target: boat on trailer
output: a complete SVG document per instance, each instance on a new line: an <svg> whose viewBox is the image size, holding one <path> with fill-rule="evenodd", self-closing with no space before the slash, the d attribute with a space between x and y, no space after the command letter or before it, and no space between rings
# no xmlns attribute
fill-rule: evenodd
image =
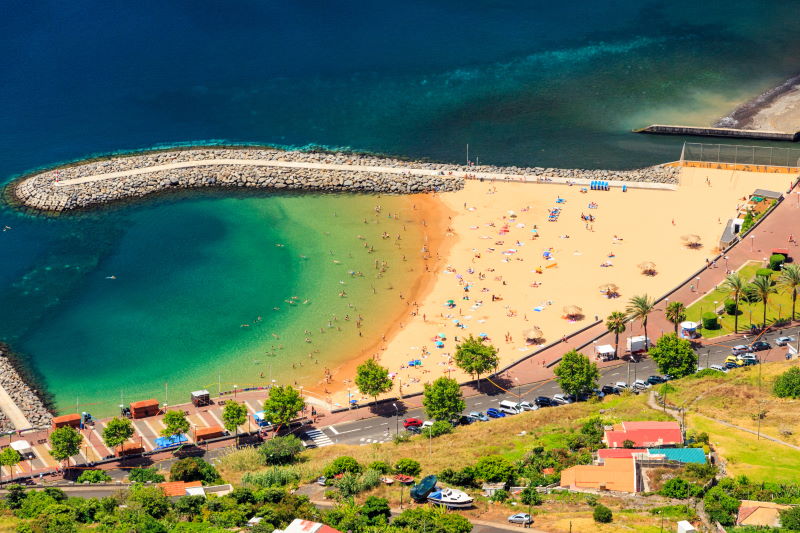
<svg viewBox="0 0 800 533"><path fill-rule="evenodd" d="M428 496L427 501L432 504L436 505L440 505L450 509L460 509L472 507L474 499L461 490L449 488L442 489L437 489L431 492Z"/></svg>

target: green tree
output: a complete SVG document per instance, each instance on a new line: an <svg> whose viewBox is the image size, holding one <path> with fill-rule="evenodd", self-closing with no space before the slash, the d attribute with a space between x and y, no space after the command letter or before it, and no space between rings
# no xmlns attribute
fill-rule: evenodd
<svg viewBox="0 0 800 533"><path fill-rule="evenodd" d="M669 322L673 323L674 327L674 332L678 334L678 325L686 319L686 310L685 305L681 302L673 301L668 304L665 310L665 316Z"/></svg>
<svg viewBox="0 0 800 533"><path fill-rule="evenodd" d="M763 306L763 316L762 327L767 327L766 317L768 302L770 295L775 293L776 290L772 283L771 279L769 277L757 276L750 284L751 289L756 296L758 300L762 302Z"/></svg>
<svg viewBox="0 0 800 533"><path fill-rule="evenodd" d="M22 458L18 451L10 447L8 447L3 449L0 453L0 465L9 467L13 477L13 470L16 465L22 460ZM0 478L2 475L2 471L0 471Z"/></svg>
<svg viewBox="0 0 800 533"><path fill-rule="evenodd" d="M658 492L663 496L670 498L681 499L685 499L689 497L690 491L690 486L687 481L679 477L675 477L667 481Z"/></svg>
<svg viewBox="0 0 800 533"><path fill-rule="evenodd" d="M729 495L719 486L715 486L708 490L703 498L705 510L711 520L719 522L722 526L729 526L734 524L734 518L740 503L738 499Z"/></svg>
<svg viewBox="0 0 800 533"><path fill-rule="evenodd" d="M114 449L121 445L134 435L134 429L131 420L116 417L108 421L102 433L102 437L105 444L109 449Z"/></svg>
<svg viewBox="0 0 800 533"><path fill-rule="evenodd" d="M297 417L298 413L304 409L305 403L299 392L288 384L287 386L275 386L270 389L269 394L263 405L266 417L269 421L277 426L281 426L287 424Z"/></svg>
<svg viewBox="0 0 800 533"><path fill-rule="evenodd" d="M24 489L22 485L17 484L13 484L8 487L8 491L5 499L5 503L9 509L19 509L26 498L27 494Z"/></svg>
<svg viewBox="0 0 800 533"><path fill-rule="evenodd" d="M607 507L603 505L598 503L594 508L593 513L593 518L595 522L602 523L610 523L613 519L613 515L611 510Z"/></svg>
<svg viewBox="0 0 800 533"><path fill-rule="evenodd" d="M222 414L222 419L225 429L236 434L238 442L239 431L238 428L247 421L247 409L244 404L231 400L230 400L225 403Z"/></svg>
<svg viewBox="0 0 800 533"><path fill-rule="evenodd" d="M365 395L372 396L376 404L377 402L377 396L391 390L394 382L390 379L388 369L378 364L374 359L370 358L356 368L356 372L355 383L361 393Z"/></svg>
<svg viewBox="0 0 800 533"><path fill-rule="evenodd" d="M333 477L338 474L348 472L356 474L360 473L362 469L361 465L353 458L348 456L340 456L335 459L324 469L324 477Z"/></svg>
<svg viewBox="0 0 800 533"><path fill-rule="evenodd" d="M456 366L466 372L476 377L478 388L480 390L480 375L496 369L499 360L497 355L498 351L495 347L489 344L485 344L482 340L476 339L471 335L457 347L454 359Z"/></svg>
<svg viewBox="0 0 800 533"><path fill-rule="evenodd" d="M726 292L733 299L735 304L734 323L734 332L738 332L739 300L746 294L747 282L737 273L732 273L727 276L721 286L722 290Z"/></svg>
<svg viewBox="0 0 800 533"><path fill-rule="evenodd" d="M516 473L516 469L513 464L503 457L499 455L491 455L480 458L475 467L477 477L487 482L507 482L512 481Z"/></svg>
<svg viewBox="0 0 800 533"><path fill-rule="evenodd" d="M280 465L292 463L304 449L302 441L296 435L288 435L275 437L265 442L258 449L259 454L267 465Z"/></svg>
<svg viewBox="0 0 800 533"><path fill-rule="evenodd" d="M129 471L128 480L132 483L136 482L143 483L149 482L160 483L165 481L165 477L154 468L150 467L148 468L134 468Z"/></svg>
<svg viewBox="0 0 800 533"><path fill-rule="evenodd" d="M338 503L335 507L326 513L325 519L325 523L340 531L362 532L368 527L368 519L362 512L361 506L357 505L351 498Z"/></svg>
<svg viewBox="0 0 800 533"><path fill-rule="evenodd" d="M112 481L112 479L105 471L98 469L88 469L82 471L80 475L77 479L77 483L99 483Z"/></svg>
<svg viewBox="0 0 800 533"><path fill-rule="evenodd" d="M781 291L791 294L792 304L791 320L794 320L795 316L796 301L798 294L800 291L800 265L792 263L784 264L782 271L778 278L778 282L777 286Z"/></svg>
<svg viewBox="0 0 800 533"><path fill-rule="evenodd" d="M361 509L361 513L366 516L370 525L383 525L387 524L391 516L391 511L387 499L374 496L369 496L365 501Z"/></svg>
<svg viewBox="0 0 800 533"><path fill-rule="evenodd" d="M661 337L649 352L651 357L656 363L659 369L662 374L668 374L676 378L680 378L694 373L697 369L698 357L692 348L691 343L687 340L678 338L674 333L670 333Z"/></svg>
<svg viewBox="0 0 800 533"><path fill-rule="evenodd" d="M419 462L413 459L407 458L402 458L395 463L394 469L396 473L414 477L418 475L421 471L421 466Z"/></svg>
<svg viewBox="0 0 800 533"><path fill-rule="evenodd" d="M788 531L800 531L800 507L793 506L791 508L779 511L780 519L782 528Z"/></svg>
<svg viewBox="0 0 800 533"><path fill-rule="evenodd" d="M425 384L424 388L423 405L429 418L440 421L447 421L460 414L465 408L465 404L459 384L456 380L445 377L440 377L431 384Z"/></svg>
<svg viewBox="0 0 800 533"><path fill-rule="evenodd" d="M67 460L71 457L78 454L83 437L77 430L69 426L64 426L53 430L49 437L49 440L51 448L49 452L54 459L58 461L62 461Z"/></svg>
<svg viewBox="0 0 800 533"><path fill-rule="evenodd" d="M537 506L542 504L543 500L541 496L534 486L529 486L521 491L520 495L520 499L523 504L528 505Z"/></svg>
<svg viewBox="0 0 800 533"><path fill-rule="evenodd" d="M649 314L655 309L655 301L651 299L646 295L636 296L632 297L629 301L626 310L629 318L633 320L638 320L641 322L643 329L645 338L648 338L647 342L649 345L649 338L647 334L647 323Z"/></svg>
<svg viewBox="0 0 800 533"><path fill-rule="evenodd" d="M597 387L599 376L599 371L597 365L589 360L586 356L574 350L571 350L563 355L561 361L557 366L554 371L557 381L563 392L577 396L588 393Z"/></svg>
<svg viewBox="0 0 800 533"><path fill-rule="evenodd" d="M773 386L773 391L776 396L783 398L800 398L800 368L796 367L793 367L778 376Z"/></svg>
<svg viewBox="0 0 800 533"><path fill-rule="evenodd" d="M174 435L186 434L190 428L190 424L183 411L167 411L162 418L162 423L164 424L165 428L161 430L161 435L164 437L170 437Z"/></svg>
<svg viewBox="0 0 800 533"><path fill-rule="evenodd" d="M606 328L610 333L614 333L615 337L615 356L619 357L619 335L626 331L626 323L629 319L625 313L618 311L613 311L606 319Z"/></svg>
<svg viewBox="0 0 800 533"><path fill-rule="evenodd" d="M132 486L129 492L127 500L128 505L134 508L140 509L148 515L156 519L159 519L166 515L170 508L170 501L161 488L157 486L156 487L137 484Z"/></svg>
<svg viewBox="0 0 800 533"><path fill-rule="evenodd" d="M171 481L182 481L186 482L195 481L201 481L204 485L208 485L218 483L222 481L219 474L213 466L202 459L197 457L187 457L177 461L170 467L170 477Z"/></svg>

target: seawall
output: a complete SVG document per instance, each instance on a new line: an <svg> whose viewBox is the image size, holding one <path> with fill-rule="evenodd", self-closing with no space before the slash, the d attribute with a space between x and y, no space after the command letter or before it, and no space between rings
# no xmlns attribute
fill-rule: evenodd
<svg viewBox="0 0 800 533"><path fill-rule="evenodd" d="M13 357L6 346L0 344L0 387L8 396L0 395L0 432L27 429L37 427L49 427L53 416L42 399L39 391L32 388L20 373L13 361ZM8 404L3 400L9 400Z"/></svg>
<svg viewBox="0 0 800 533"><path fill-rule="evenodd" d="M641 133L675 135L684 135L712 137L739 138L795 142L800 140L800 132L795 132L763 131L731 128L715 127L701 127L677 125L666 125L655 124L633 131L637 133Z"/></svg>
<svg viewBox="0 0 800 533"><path fill-rule="evenodd" d="M25 207L43 211L59 212L90 207L149 195L170 190L200 188L252 188L279 191L347 192L402 194L457 191L463 188L465 178L538 181L599 179L618 182L677 184L677 172L674 168L656 167L627 171L616 171L525 167L465 166L402 160L354 153L285 151L268 148L238 148L201 148L185 150L145 152L133 155L89 161L47 170L23 177L12 183L9 191L14 201Z"/></svg>

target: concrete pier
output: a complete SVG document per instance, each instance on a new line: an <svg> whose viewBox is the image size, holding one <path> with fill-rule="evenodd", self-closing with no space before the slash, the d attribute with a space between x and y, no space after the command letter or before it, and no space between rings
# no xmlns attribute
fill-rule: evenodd
<svg viewBox="0 0 800 533"><path fill-rule="evenodd" d="M800 132L788 133L790 132L766 131L713 127L702 127L678 125L666 125L654 124L644 128L633 130L636 133L660 134L669 135L684 135L710 137L741 138L777 141L796 142L800 139Z"/></svg>

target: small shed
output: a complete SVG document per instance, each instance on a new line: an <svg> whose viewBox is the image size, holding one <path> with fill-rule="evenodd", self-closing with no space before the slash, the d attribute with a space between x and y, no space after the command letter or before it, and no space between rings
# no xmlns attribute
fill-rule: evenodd
<svg viewBox="0 0 800 533"><path fill-rule="evenodd" d="M210 427L197 428L195 432L195 440L198 442L223 436L225 434L225 430L219 425L209 426Z"/></svg>
<svg viewBox="0 0 800 533"><path fill-rule="evenodd" d="M759 188L754 191L751 196L755 196L760 197L771 200L777 200L781 198L782 194L778 192L773 191Z"/></svg>
<svg viewBox="0 0 800 533"><path fill-rule="evenodd" d="M138 419L157 415L159 411L159 402L155 399L149 399L130 403L130 407L131 417L134 419Z"/></svg>
<svg viewBox="0 0 800 533"><path fill-rule="evenodd" d="M497 483L483 483L482 487L482 494L487 497L493 496L497 491L506 489L506 483L499 482Z"/></svg>
<svg viewBox="0 0 800 533"><path fill-rule="evenodd" d="M211 403L210 394L208 390L200 390L191 392L191 400L192 404L198 407L210 405Z"/></svg>
<svg viewBox="0 0 800 533"><path fill-rule="evenodd" d="M57 429L63 427L67 427L80 428L81 424L81 415L77 413L63 415L52 418L52 429Z"/></svg>
<svg viewBox="0 0 800 533"><path fill-rule="evenodd" d="M700 336L697 331L698 327L697 323L690 321L685 321L680 323L680 337L685 338L693 339Z"/></svg>
<svg viewBox="0 0 800 533"><path fill-rule="evenodd" d="M29 442L26 440L18 440L10 443L10 447L18 452L22 457L27 459L34 455L34 454Z"/></svg>
<svg viewBox="0 0 800 533"><path fill-rule="evenodd" d="M602 361L614 360L616 352L614 347L609 344L604 344L596 347L596 358Z"/></svg>

